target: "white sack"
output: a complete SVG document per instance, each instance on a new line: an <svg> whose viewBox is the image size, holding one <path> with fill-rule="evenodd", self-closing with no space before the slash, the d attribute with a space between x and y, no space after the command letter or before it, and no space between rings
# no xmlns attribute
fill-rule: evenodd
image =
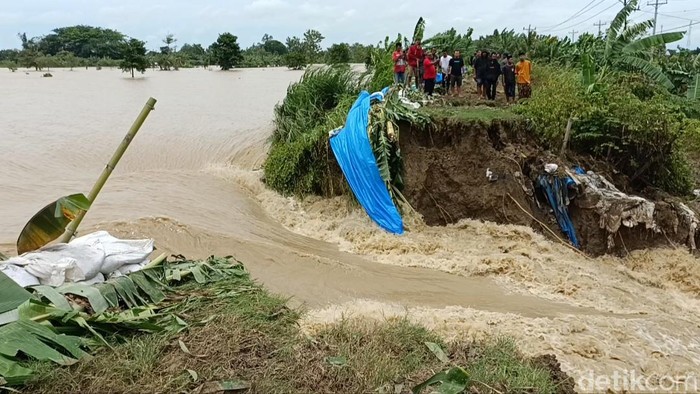
<svg viewBox="0 0 700 394"><path fill-rule="evenodd" d="M19 285L23 287L38 285L40 284L39 280L34 276L30 274L22 267L4 262L0 264L0 270L11 279Z"/></svg>
<svg viewBox="0 0 700 394"><path fill-rule="evenodd" d="M117 270L124 265L141 264L145 262L154 249L154 242L152 239L134 240L122 240L112 236L105 231L100 231L75 239L69 245L95 245L99 244L104 248L105 257L100 272L107 275Z"/></svg>
<svg viewBox="0 0 700 394"><path fill-rule="evenodd" d="M95 277L82 281L76 282L81 284L90 285L104 282L105 281L105 277L102 273L98 273Z"/></svg>

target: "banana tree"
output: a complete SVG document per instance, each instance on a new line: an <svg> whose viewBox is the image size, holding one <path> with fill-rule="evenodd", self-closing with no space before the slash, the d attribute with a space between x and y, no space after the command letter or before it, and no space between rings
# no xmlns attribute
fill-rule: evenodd
<svg viewBox="0 0 700 394"><path fill-rule="evenodd" d="M605 46L603 53L595 57L593 52L583 57L581 64L584 81L591 90L614 70L621 69L633 70L642 73L653 81L669 90L675 89L673 83L653 57L656 48L665 48L665 45L680 40L684 37L684 32L667 32L643 37L654 25L653 19L624 27L625 23L637 6L639 0L632 0L621 9L611 23L606 33ZM592 81L590 75L594 76Z"/></svg>

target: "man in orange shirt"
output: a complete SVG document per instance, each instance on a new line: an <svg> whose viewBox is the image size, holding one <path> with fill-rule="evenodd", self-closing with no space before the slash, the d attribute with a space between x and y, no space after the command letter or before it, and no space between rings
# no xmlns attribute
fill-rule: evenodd
<svg viewBox="0 0 700 394"><path fill-rule="evenodd" d="M518 95L520 99L525 98L529 98L531 95L531 85L532 79L531 75L532 71L532 65L530 61L526 59L525 53L519 53L520 60L517 64L515 68L517 79L518 91Z"/></svg>

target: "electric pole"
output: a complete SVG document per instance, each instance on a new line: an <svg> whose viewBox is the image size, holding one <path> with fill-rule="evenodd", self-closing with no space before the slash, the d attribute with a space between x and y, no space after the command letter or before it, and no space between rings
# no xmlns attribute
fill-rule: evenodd
<svg viewBox="0 0 700 394"><path fill-rule="evenodd" d="M629 4L630 0L621 0L622 4L626 7ZM625 18L624 23L624 29L628 28L627 27L628 22L627 18ZM641 9L638 5L635 10L638 11L642 10Z"/></svg>
<svg viewBox="0 0 700 394"><path fill-rule="evenodd" d="M572 37L572 42L576 41L575 40L575 34L579 33L578 32L578 31L573 30L570 32L568 33L571 33Z"/></svg>
<svg viewBox="0 0 700 394"><path fill-rule="evenodd" d="M663 3L659 0L654 0L654 2L649 1L647 4L649 6L654 6L654 21L653 34L656 34L656 27L658 15L658 9L660 6L668 4L668 0L663 0Z"/></svg>
<svg viewBox="0 0 700 394"><path fill-rule="evenodd" d="M603 23L600 19L599 22L593 25L598 27L598 36L601 36L601 27L606 25L609 23L607 22Z"/></svg>
<svg viewBox="0 0 700 394"><path fill-rule="evenodd" d="M693 20L689 21L688 32L687 31L688 38L687 43L687 47L690 51L691 47L691 36L692 32Z"/></svg>
<svg viewBox="0 0 700 394"><path fill-rule="evenodd" d="M523 28L524 31L527 31L528 35L529 37L530 35L533 31L536 31L536 28L531 27L531 25L527 25L529 26L527 28Z"/></svg>

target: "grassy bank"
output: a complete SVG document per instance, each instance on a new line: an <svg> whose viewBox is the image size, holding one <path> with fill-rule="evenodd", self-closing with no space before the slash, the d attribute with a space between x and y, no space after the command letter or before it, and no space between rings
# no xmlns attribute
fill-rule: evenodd
<svg viewBox="0 0 700 394"><path fill-rule="evenodd" d="M284 298L271 294L246 275L223 280L207 286L187 284L174 289L165 302L177 302L176 313L191 324L189 330L178 334L161 333L137 335L118 343L116 337L108 339L115 344L113 351L103 347L93 358L68 367L59 367L46 363L33 363L37 375L22 389L34 393L66 393L185 392L198 389L208 392L237 387L245 392L262 393L315 393L408 392L412 387L452 364L461 365L469 378L468 386L475 392L532 392L543 393L570 392L573 386L570 380L562 381L563 376L550 358L524 359L518 352L514 343L504 339L485 344L463 343L445 344L433 333L404 319L392 320L378 323L359 320L343 320L312 334L302 333L298 325L303 313L288 308ZM432 351L426 344L436 344Z"/></svg>

